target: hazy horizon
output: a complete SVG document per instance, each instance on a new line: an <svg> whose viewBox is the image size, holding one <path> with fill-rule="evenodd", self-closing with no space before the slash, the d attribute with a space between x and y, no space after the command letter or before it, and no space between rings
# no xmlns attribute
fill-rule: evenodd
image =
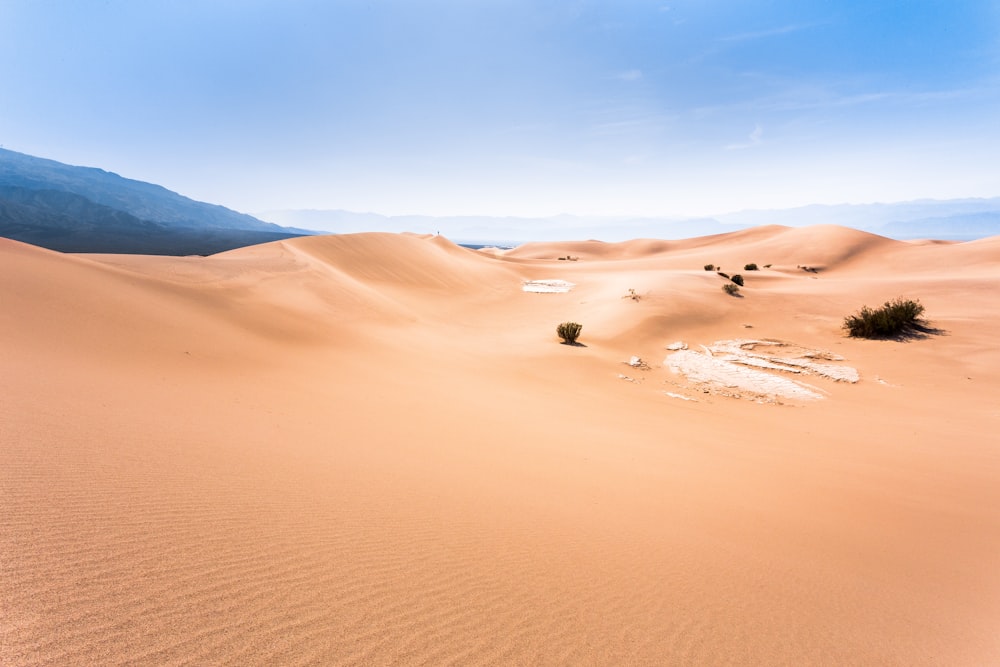
<svg viewBox="0 0 1000 667"><path fill-rule="evenodd" d="M387 215L552 217L556 215L685 218L810 205L992 197L1000 195L1000 135L994 125L1000 111L1000 10L992 2L819 3L613 2L363 3L177 3L140 6L122 2L37 3L15 0L0 7L0 82L6 91L0 110L0 142L5 148L72 164L95 166L240 211L336 209Z"/></svg>

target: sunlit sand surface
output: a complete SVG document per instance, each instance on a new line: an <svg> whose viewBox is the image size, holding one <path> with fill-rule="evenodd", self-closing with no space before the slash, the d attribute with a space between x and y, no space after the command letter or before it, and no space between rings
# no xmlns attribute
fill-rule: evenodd
<svg viewBox="0 0 1000 667"><path fill-rule="evenodd" d="M763 228L684 241L533 243L507 252L465 250L440 237L376 234L302 238L202 258L62 255L0 238L0 665L524 665L803 664L986 665L1000 662L1000 237L961 244L903 243L839 227ZM848 339L839 327L845 315L897 296L920 299L933 332L903 342ZM750 386L684 373L683 358L749 377ZM709 262L746 279L739 299L727 295ZM584 325L578 346L561 345L554 329L567 320ZM565 281L571 291L525 292L527 281Z"/></svg>

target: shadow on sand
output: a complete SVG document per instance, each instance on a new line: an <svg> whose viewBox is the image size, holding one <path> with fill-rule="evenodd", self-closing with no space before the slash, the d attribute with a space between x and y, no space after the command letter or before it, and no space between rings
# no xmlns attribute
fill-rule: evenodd
<svg viewBox="0 0 1000 667"><path fill-rule="evenodd" d="M931 326L926 323L917 323L909 326L900 333L894 335L866 337L870 340L880 340L902 342L908 342L928 339L934 336L946 336L950 334L947 330Z"/></svg>

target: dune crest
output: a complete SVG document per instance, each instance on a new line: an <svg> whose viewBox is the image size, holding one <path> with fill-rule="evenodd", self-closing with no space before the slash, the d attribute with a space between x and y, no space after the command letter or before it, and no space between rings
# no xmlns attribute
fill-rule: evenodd
<svg viewBox="0 0 1000 667"><path fill-rule="evenodd" d="M1000 299L1000 242L913 245L837 227L798 229L774 226L697 239L534 244L500 254L472 251L435 236L372 234L298 238L204 257L67 256L0 239L0 659L3 665L344 664L991 664L1000 660L1000 480L995 433L1000 425ZM921 299L932 328L907 342L852 340L840 329L844 315L900 295ZM524 284L547 279L574 284L568 293L525 294ZM554 329L565 320L583 324L578 346L561 345ZM745 279L740 299L722 292L729 279L703 267L710 263ZM722 381L685 377L684 367L723 372Z"/></svg>

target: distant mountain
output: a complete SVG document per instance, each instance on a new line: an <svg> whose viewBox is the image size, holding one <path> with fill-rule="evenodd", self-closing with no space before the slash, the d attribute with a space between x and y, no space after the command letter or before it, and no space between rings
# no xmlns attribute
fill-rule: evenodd
<svg viewBox="0 0 1000 667"><path fill-rule="evenodd" d="M125 178L100 169L72 166L7 150L0 149L0 235L63 252L101 252L185 255L190 254L211 254L238 247L303 235L309 231L287 229L217 205L194 201L157 185Z"/></svg>
<svg viewBox="0 0 1000 667"><path fill-rule="evenodd" d="M850 205L814 205L790 209L744 211L716 216L723 223L744 226L756 226L764 224L777 224L789 226L802 226L820 224L835 224L854 228L901 240L925 238L961 241L1000 235L1000 197L995 198L943 200L918 200L905 202Z"/></svg>
<svg viewBox="0 0 1000 667"><path fill-rule="evenodd" d="M606 241L620 241L638 238L678 239L726 232L741 229L740 225L726 225L712 218L680 218L606 217L563 215L542 218L475 216L388 216L372 213L358 213L341 210L277 210L260 213L262 217L286 225L335 233L351 233L371 231L433 233L440 233L459 243L514 245L529 241L551 241L596 239Z"/></svg>
<svg viewBox="0 0 1000 667"><path fill-rule="evenodd" d="M605 241L619 241L636 238L678 239L716 234L769 224L797 227L820 224L836 224L902 240L922 238L949 240L968 240L1000 234L1000 198L954 200L921 200L897 203L853 205L816 205L782 210L752 210L700 218L561 216L533 218L475 216L387 216L338 210L292 210L270 211L260 215L282 224L337 233L373 231L441 233L458 242L512 245L528 241L551 241L594 238Z"/></svg>

